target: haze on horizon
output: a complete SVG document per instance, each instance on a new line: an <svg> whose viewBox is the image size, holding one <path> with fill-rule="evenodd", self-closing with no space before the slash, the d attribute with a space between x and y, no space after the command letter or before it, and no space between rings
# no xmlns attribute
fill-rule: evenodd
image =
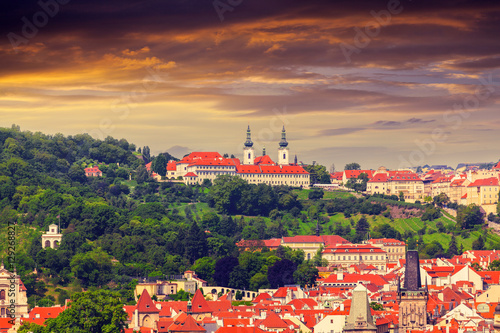
<svg viewBox="0 0 500 333"><path fill-rule="evenodd" d="M351 162L359 162L362 167L375 169L382 165L391 168L422 164L447 164L454 167L461 162L491 162L500 160L500 114L498 110L500 96L500 3L493 1L372 1L284 0L268 1L232 0L198 1L193 0L141 1L22 0L3 4L0 16L0 127L9 127L14 123L26 130L69 135L86 132L97 138L110 136L127 139L139 146L149 145L153 154L169 150L180 153L197 150L241 155L247 125L251 126L257 154L265 146L268 154L275 159L282 126L286 127L291 155L306 163L314 161L329 167L333 162L338 170Z"/></svg>

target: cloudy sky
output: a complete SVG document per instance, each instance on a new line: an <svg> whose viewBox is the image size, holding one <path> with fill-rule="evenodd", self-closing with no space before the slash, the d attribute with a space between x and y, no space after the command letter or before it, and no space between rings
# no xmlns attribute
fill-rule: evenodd
<svg viewBox="0 0 500 333"><path fill-rule="evenodd" d="M284 0L145 0L141 1L113 0L21 0L2 3L0 10L0 126L20 125L22 130L69 134L86 132L97 138L112 136L129 140L139 146L149 145L154 153L165 151L181 154L194 150L241 154L246 128L250 124L257 153L264 148L275 159L282 126L286 126L291 154L306 163L316 162L341 169L348 162L359 162L363 168L376 168L382 165L391 168L423 164L448 164L455 167L458 162L497 161L500 157L500 3L496 1L428 1L424 0L380 1Z"/></svg>

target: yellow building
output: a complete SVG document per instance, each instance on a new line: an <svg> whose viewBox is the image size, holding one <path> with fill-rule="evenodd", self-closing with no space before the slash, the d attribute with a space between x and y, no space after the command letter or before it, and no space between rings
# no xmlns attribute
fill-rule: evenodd
<svg viewBox="0 0 500 333"><path fill-rule="evenodd" d="M424 196L424 185L422 179L415 173L409 170L395 171L388 171L383 166L374 173L372 178L368 181L366 193L371 194L376 194L395 195L399 196L402 191L405 201L410 202L414 202L418 200L423 200Z"/></svg>
<svg viewBox="0 0 500 333"><path fill-rule="evenodd" d="M382 238L384 239L371 239L364 242L373 246L379 247L384 250L387 254L388 262L393 263L397 263L399 259L404 259L406 254L406 244L402 241L394 239L388 239Z"/></svg>
<svg viewBox="0 0 500 333"><path fill-rule="evenodd" d="M493 178L478 179L467 186L467 195L466 199L467 201L467 205L474 204L479 206L485 210L486 214L492 213L496 214L496 206L498 202L498 196L500 188L498 178L492 177Z"/></svg>
<svg viewBox="0 0 500 333"><path fill-rule="evenodd" d="M347 268L353 265L357 265L361 264L372 265L377 268L381 272L386 272L387 258L387 252L379 247L367 244L346 244L342 245L332 246L326 248L322 253L324 259L328 261L329 265L333 265L340 266L344 268Z"/></svg>

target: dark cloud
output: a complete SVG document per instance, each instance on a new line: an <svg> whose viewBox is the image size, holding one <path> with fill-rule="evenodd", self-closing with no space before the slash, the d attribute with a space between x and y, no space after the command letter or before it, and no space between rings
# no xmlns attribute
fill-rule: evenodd
<svg viewBox="0 0 500 333"><path fill-rule="evenodd" d="M357 132L366 130L366 128L339 128L335 129L327 129L320 131L318 135L321 136L333 136L349 134Z"/></svg>

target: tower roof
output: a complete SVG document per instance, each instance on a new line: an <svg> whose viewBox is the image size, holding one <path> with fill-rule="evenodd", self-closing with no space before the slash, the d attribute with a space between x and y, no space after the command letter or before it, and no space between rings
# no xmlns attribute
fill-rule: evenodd
<svg viewBox="0 0 500 333"><path fill-rule="evenodd" d="M377 329L375 325L374 325L368 298L367 290L368 289L361 284L359 284L353 289L352 294L353 294L352 299L350 311L346 321L345 330L346 331L359 329L359 326L357 323L362 322L364 327L369 330Z"/></svg>
<svg viewBox="0 0 500 333"><path fill-rule="evenodd" d="M138 301L136 306L137 310L141 313L159 313L160 311L155 305L146 289L144 289Z"/></svg>
<svg viewBox="0 0 500 333"><path fill-rule="evenodd" d="M286 133L285 128L283 125L282 133L281 142L280 140L279 146L282 148L286 148L288 145L288 143L286 139Z"/></svg>
<svg viewBox="0 0 500 333"><path fill-rule="evenodd" d="M414 250L408 250L406 254L406 263L405 272L404 289L411 291L417 291L421 289L421 285L420 268L418 251Z"/></svg>
<svg viewBox="0 0 500 333"><path fill-rule="evenodd" d="M192 313L210 313L213 311L212 310L208 304L200 290L196 290L196 291L192 301Z"/></svg>
<svg viewBox="0 0 500 333"><path fill-rule="evenodd" d="M251 134L250 127L248 124L247 132L247 136L246 140L244 144L245 147L253 147L253 143L251 139Z"/></svg>

